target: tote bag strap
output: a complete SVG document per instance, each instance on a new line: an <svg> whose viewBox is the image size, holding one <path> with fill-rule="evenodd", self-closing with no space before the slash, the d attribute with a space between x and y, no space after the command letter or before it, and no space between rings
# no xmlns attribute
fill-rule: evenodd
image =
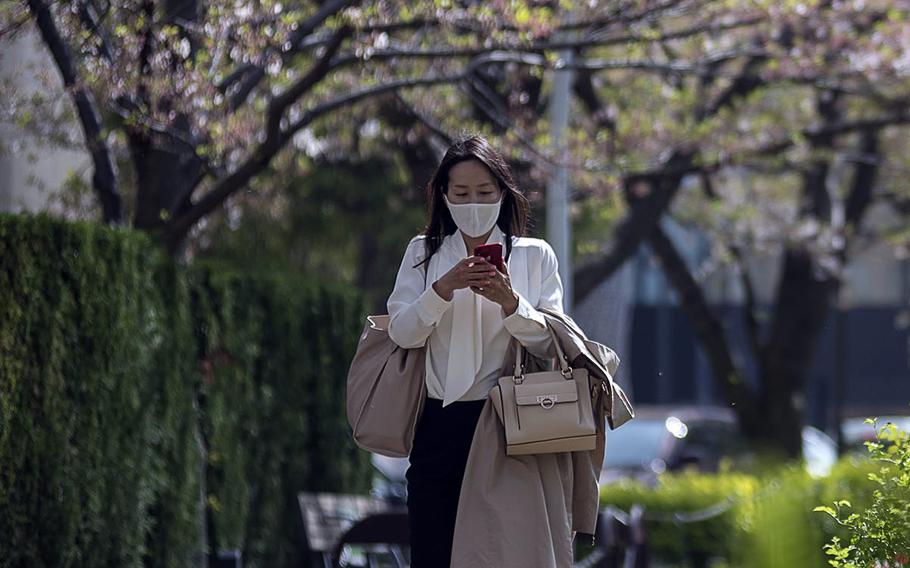
<svg viewBox="0 0 910 568"><path fill-rule="evenodd" d="M568 364L568 360L550 323L545 319L547 329L557 353L557 361L560 371L564 378L568 379L572 379L572 370ZM515 365L513 373L513 380L517 385L522 382L524 377L526 348L515 338L517 344Z"/></svg>

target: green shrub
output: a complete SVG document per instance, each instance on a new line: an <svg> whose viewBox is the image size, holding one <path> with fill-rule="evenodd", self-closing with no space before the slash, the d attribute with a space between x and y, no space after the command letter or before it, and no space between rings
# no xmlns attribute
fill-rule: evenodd
<svg viewBox="0 0 910 568"><path fill-rule="evenodd" d="M910 565L910 439L907 432L900 431L891 423L880 429L876 428L877 441L866 443L875 467L875 471L867 471L866 475L871 491L841 493L850 499L837 499L832 502L833 506L819 506L815 511L825 513L844 529L844 534L832 536L824 548L826 553L831 556L829 563L836 568L853 568L871 566L884 566L899 568ZM864 493L866 497L862 503L853 497ZM875 421L870 419L869 423L875 426Z"/></svg>
<svg viewBox="0 0 910 568"><path fill-rule="evenodd" d="M857 503L868 503L874 496L866 476L872 467L868 461L847 457L838 462L827 477L817 479L810 477L800 465L787 465L764 469L758 474L727 472L708 474L689 472L662 475L656 488L632 482L606 485L601 488L601 503L628 511L636 504L644 507L649 550L654 558L667 566L728 566L760 568L824 567L827 563L822 548L824 542L844 532L831 518L812 513L815 505L833 495L848 495Z"/></svg>
<svg viewBox="0 0 910 568"><path fill-rule="evenodd" d="M184 565L191 551L198 546L198 527L193 500L180 498L195 493L197 455L193 453L187 431L192 425L191 375L186 362L187 314L169 305L184 293L163 255L144 235L85 223L63 223L44 216L29 218L1 215L0 220L0 512L0 565L14 566L140 566L147 551L157 551L172 559L171 565Z"/></svg>
<svg viewBox="0 0 910 568"><path fill-rule="evenodd" d="M343 402L346 371L362 325L363 305L354 292L303 284L283 274L247 275L215 265L180 268L142 233L84 223L66 223L43 216L0 216L0 566L186 566L199 561L204 518L213 549L242 549L246 566L283 566L299 564L300 523L295 492L302 490L366 491L370 475L368 455L355 448L348 434Z"/></svg>
<svg viewBox="0 0 910 568"><path fill-rule="evenodd" d="M751 512L748 522L743 527L742 546L735 551L734 565L755 568L823 567L825 558L820 549L823 539L823 530L819 523L814 523L811 514L820 482L808 475L801 463L783 466L763 477L759 477L760 488L751 498L749 504Z"/></svg>
<svg viewBox="0 0 910 568"><path fill-rule="evenodd" d="M192 269L190 279L204 370L204 423L209 446L209 502L213 510L215 544L222 549L243 549L246 566L292 566L300 563L300 516L295 494L301 489L362 492L368 490L371 472L367 454L357 449L348 433L344 404L344 383L348 365L361 330L363 309L357 297L351 294L294 282L277 273L250 276L214 263Z"/></svg>
<svg viewBox="0 0 910 568"><path fill-rule="evenodd" d="M669 565L687 565L691 558L732 558L734 552L741 544L744 527L749 515L749 499L758 490L758 479L746 474L730 473L711 475L686 472L661 476L659 485L655 489L635 482L606 485L601 488L601 505L613 505L627 512L635 503L644 507L649 548L656 558ZM690 513L716 507L719 513L699 522L681 522L673 516L677 513Z"/></svg>
<svg viewBox="0 0 910 568"><path fill-rule="evenodd" d="M188 291L183 273L172 262L162 261L160 269L156 273L156 285L162 296L161 309L158 315L165 322L154 357L154 373L160 382L149 405L154 408L153 439L157 442L155 452L159 483L155 502L148 512L151 526L146 538L148 544L144 565L152 567L170 567L185 566L201 556L200 538L203 507L200 481L203 461L197 441L197 417L194 406L195 388L197 382L196 346L194 341Z"/></svg>

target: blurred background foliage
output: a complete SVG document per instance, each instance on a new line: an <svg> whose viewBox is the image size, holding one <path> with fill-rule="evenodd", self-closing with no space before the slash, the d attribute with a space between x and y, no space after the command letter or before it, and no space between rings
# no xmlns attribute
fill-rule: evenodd
<svg viewBox="0 0 910 568"><path fill-rule="evenodd" d="M266 270L280 270L304 279L316 279L327 284L340 283L356 287L374 310L385 310L385 302L401 260L400 254L409 240L423 228L425 212L422 204L406 200L401 188L408 183L399 163L391 157L343 158L313 161L297 156L284 170L271 172L245 201L243 208L232 208L209 217L210 224L196 258L221 260L254 273Z"/></svg>
<svg viewBox="0 0 910 568"><path fill-rule="evenodd" d="M826 476L817 478L811 476L800 466L778 466L762 468L760 472L724 471L712 474L693 471L663 474L655 487L631 481L601 486L601 505L628 511L635 505L643 506L649 550L653 559L661 565L677 567L820 567L828 565L822 545L834 536L844 537L848 531L827 515L812 511L816 506L849 496L858 511L872 504L876 484L867 477L879 468L859 454L843 457Z"/></svg>
<svg viewBox="0 0 910 568"><path fill-rule="evenodd" d="M242 550L245 566L297 566L303 555L296 495L300 490L366 492L372 475L367 454L356 448L348 434L344 405L344 376L362 327L363 300L355 290L335 284L305 281L281 271L251 273L209 260L187 268L178 265L144 233L81 222L68 223L46 217L1 214L0 223L0 508L0 566L185 566L200 561L205 541L212 550Z"/></svg>

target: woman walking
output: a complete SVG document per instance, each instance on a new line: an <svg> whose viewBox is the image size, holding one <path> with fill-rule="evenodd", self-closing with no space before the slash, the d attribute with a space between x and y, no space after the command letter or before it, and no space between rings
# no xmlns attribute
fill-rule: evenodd
<svg viewBox="0 0 910 568"><path fill-rule="evenodd" d="M506 353L513 337L534 355L546 358L555 353L543 315L537 310L546 307L562 312L562 289L556 257L550 245L541 239L524 237L529 217L529 202L517 188L505 160L482 137L473 136L457 142L448 149L427 187L428 219L425 231L412 239L406 248L388 304L390 339L403 348L426 346L426 373L427 399L415 435L407 477L412 568L442 568L450 566L456 517L461 491L471 492L472 488L461 485L477 422L489 392L499 378ZM501 243L503 260L499 267L473 252L478 245Z"/></svg>

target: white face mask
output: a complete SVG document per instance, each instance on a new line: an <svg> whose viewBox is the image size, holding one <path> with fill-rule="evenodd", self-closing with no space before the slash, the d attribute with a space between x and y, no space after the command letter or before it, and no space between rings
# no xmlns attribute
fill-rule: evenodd
<svg viewBox="0 0 910 568"><path fill-rule="evenodd" d="M443 194L444 199L450 213L457 227L466 235L470 237L478 237L483 235L493 228L498 218L503 198L502 194L497 202L488 204L477 203L457 204L450 203L447 196Z"/></svg>

